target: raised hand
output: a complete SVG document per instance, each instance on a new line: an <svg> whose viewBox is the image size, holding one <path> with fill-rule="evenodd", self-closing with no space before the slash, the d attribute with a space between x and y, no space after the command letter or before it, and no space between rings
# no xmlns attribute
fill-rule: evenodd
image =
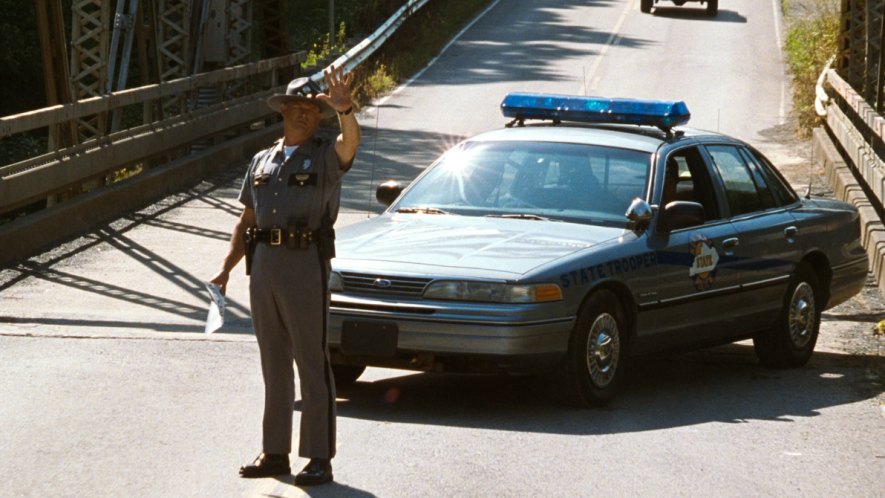
<svg viewBox="0 0 885 498"><path fill-rule="evenodd" d="M334 109L339 112L343 112L353 107L350 84L351 85L353 78L353 74L349 73L345 76L342 68L337 68L333 65L329 69L324 71L324 74L328 89L326 94L320 94L316 97L326 102Z"/></svg>

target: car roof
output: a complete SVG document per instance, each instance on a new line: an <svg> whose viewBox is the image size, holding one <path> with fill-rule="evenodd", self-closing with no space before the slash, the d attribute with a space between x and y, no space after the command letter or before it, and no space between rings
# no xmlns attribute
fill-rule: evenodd
<svg viewBox="0 0 885 498"><path fill-rule="evenodd" d="M620 148L654 153L664 144L671 144L702 137L714 137L721 140L736 141L726 136L716 133L683 127L673 128L672 133L668 134L658 128L648 126L626 125L587 125L571 123L550 124L552 123L542 123L500 129L484 132L470 138L469 142L484 141L530 141L584 144Z"/></svg>

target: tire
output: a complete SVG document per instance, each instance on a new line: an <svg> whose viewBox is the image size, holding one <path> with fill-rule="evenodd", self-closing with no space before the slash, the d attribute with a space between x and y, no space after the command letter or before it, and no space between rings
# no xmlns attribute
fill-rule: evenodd
<svg viewBox="0 0 885 498"><path fill-rule="evenodd" d="M754 336L754 349L761 363L766 366L778 368L793 368L805 365L812 355L818 335L822 310L819 304L820 289L817 276L807 263L803 262L797 266L796 271L791 279L780 316L774 328Z"/></svg>
<svg viewBox="0 0 885 498"><path fill-rule="evenodd" d="M649 13L651 10L653 4L653 0L641 0L640 5L640 9L642 13Z"/></svg>
<svg viewBox="0 0 885 498"><path fill-rule="evenodd" d="M608 290L600 290L591 295L581 308L570 341L569 349L562 367L558 386L568 404L583 407L602 406L609 402L618 392L623 381L627 357L627 339L628 331L623 308L615 295Z"/></svg>
<svg viewBox="0 0 885 498"><path fill-rule="evenodd" d="M336 387L345 387L352 386L364 371L367 367L359 365L352 365L332 364L332 370L334 377Z"/></svg>
<svg viewBox="0 0 885 498"><path fill-rule="evenodd" d="M707 0L706 14L711 17L715 17L718 12L718 0Z"/></svg>

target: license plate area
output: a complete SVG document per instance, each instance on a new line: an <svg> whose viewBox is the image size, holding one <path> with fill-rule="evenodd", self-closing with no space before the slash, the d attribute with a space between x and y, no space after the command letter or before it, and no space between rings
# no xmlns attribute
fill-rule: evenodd
<svg viewBox="0 0 885 498"><path fill-rule="evenodd" d="M342 325L341 352L346 355L393 357L397 354L398 328L396 324L374 322L352 321L344 321Z"/></svg>

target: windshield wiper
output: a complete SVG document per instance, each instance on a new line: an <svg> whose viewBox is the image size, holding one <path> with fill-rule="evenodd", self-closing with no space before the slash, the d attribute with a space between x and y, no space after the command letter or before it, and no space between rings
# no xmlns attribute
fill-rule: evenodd
<svg viewBox="0 0 885 498"><path fill-rule="evenodd" d="M438 208L430 207L404 207L396 210L396 213L409 213L430 214L434 214L445 215L450 214Z"/></svg>
<svg viewBox="0 0 885 498"><path fill-rule="evenodd" d="M510 218L515 219L522 219L544 221L550 221L550 219L539 215L527 213L509 213L505 214L491 214L486 216L491 217Z"/></svg>

